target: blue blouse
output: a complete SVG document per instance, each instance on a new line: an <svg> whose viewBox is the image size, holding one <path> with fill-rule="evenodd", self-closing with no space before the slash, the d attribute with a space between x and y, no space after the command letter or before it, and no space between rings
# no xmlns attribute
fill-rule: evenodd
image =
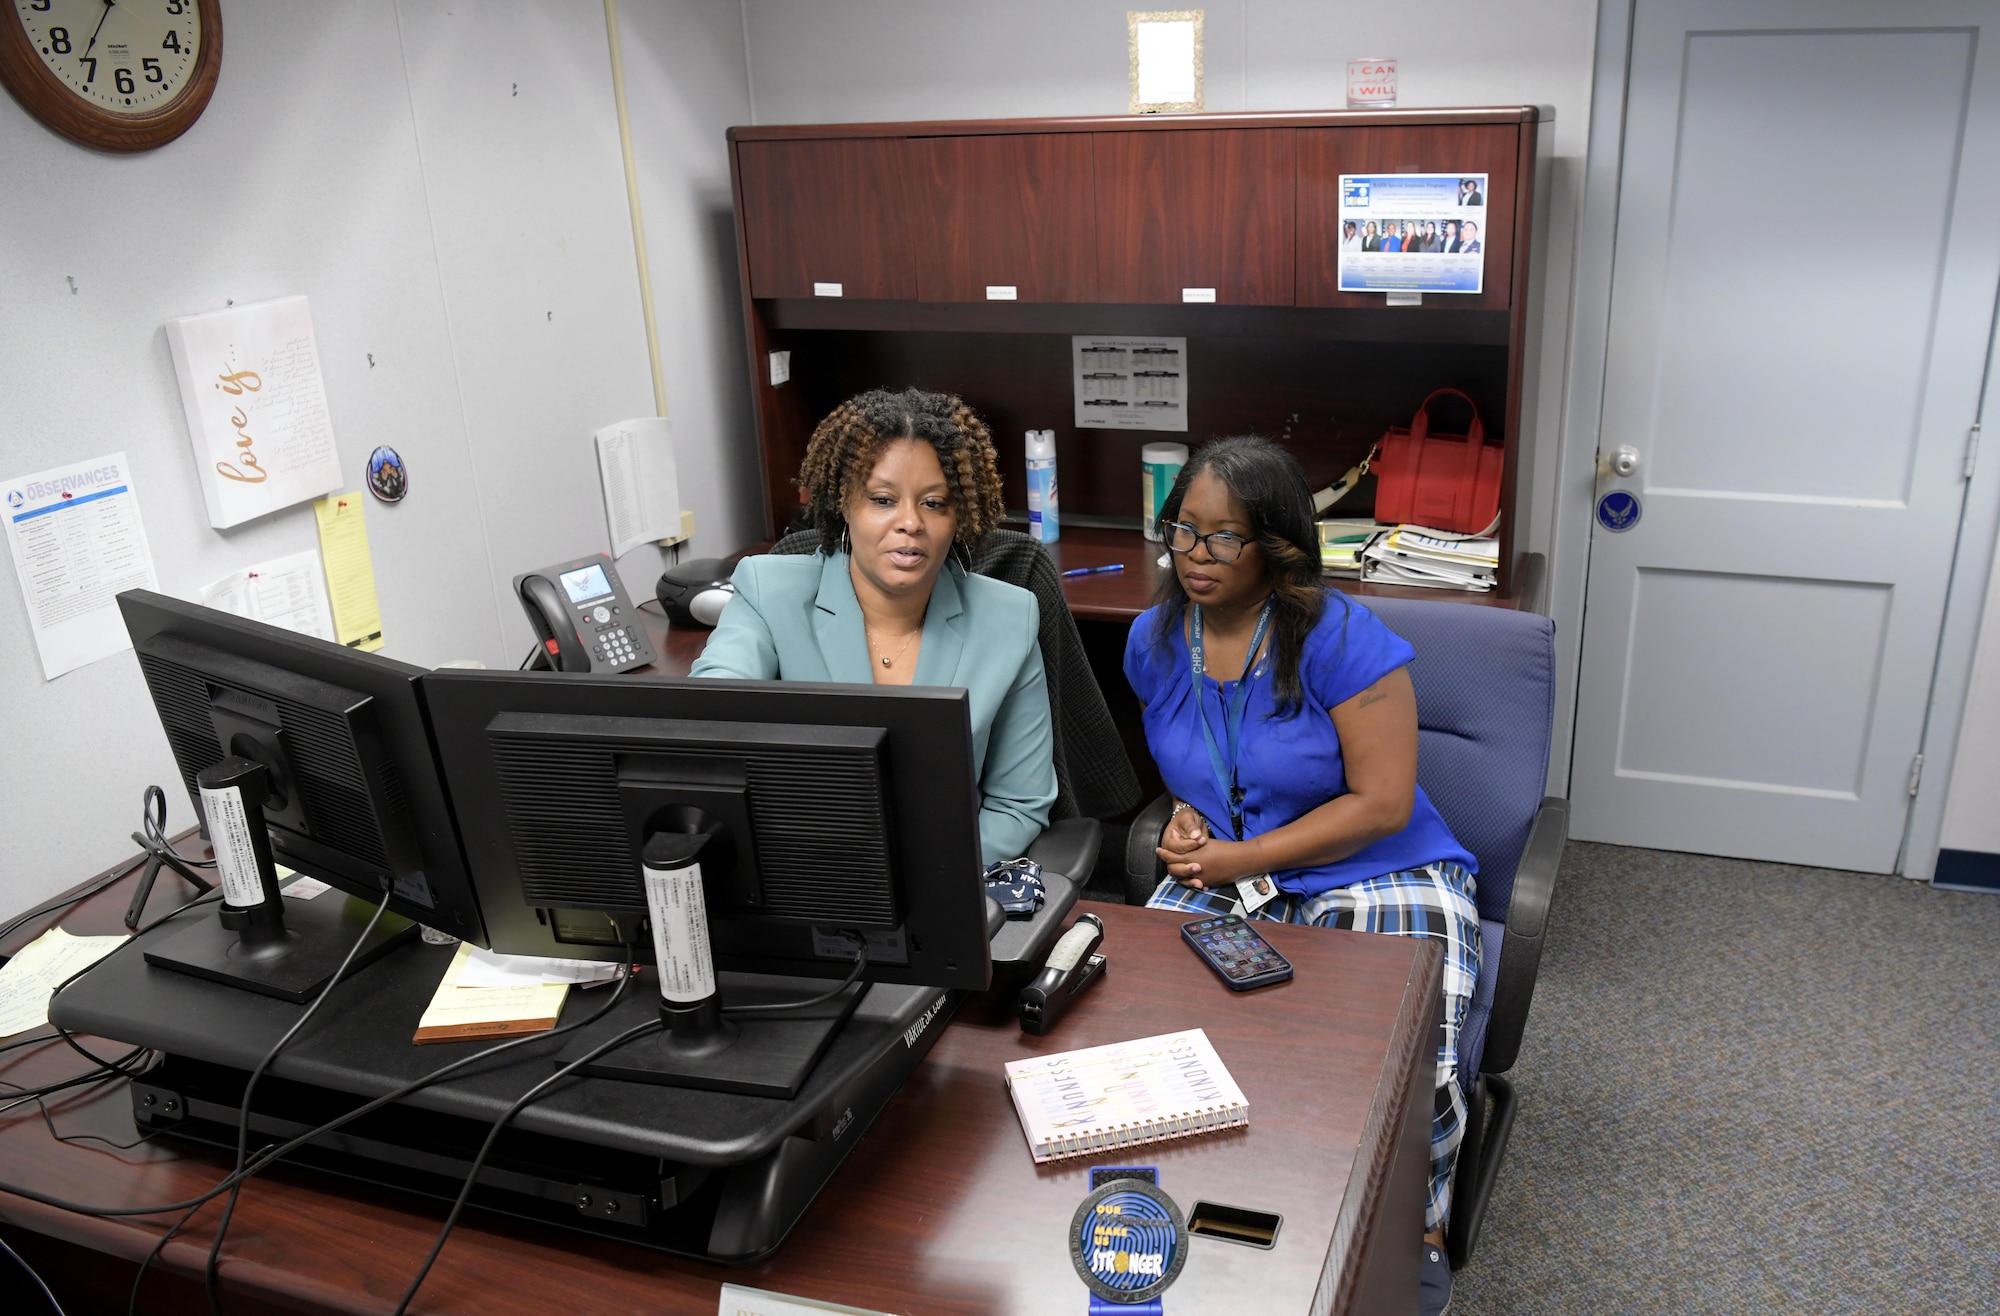
<svg viewBox="0 0 2000 1316"><path fill-rule="evenodd" d="M1249 677L1251 690L1242 727L1238 779L1244 791L1245 835L1260 835L1289 823L1347 791L1339 736L1329 711L1414 659L1414 649L1370 611L1331 590L1321 620L1307 638L1299 667L1304 703L1293 717L1276 718L1270 642ZM1230 837L1229 812L1218 785L1197 717L1188 641L1181 626L1165 637L1158 636L1159 608L1144 613L1131 625L1124 660L1126 678L1144 705L1143 723L1150 751L1170 792L1199 810L1217 836ZM1407 827L1333 864L1273 873L1281 889L1308 897L1371 877L1451 860L1476 873L1476 860L1460 845L1419 785ZM1202 677L1209 687L1201 702L1219 748L1227 743L1223 709L1237 683Z"/></svg>

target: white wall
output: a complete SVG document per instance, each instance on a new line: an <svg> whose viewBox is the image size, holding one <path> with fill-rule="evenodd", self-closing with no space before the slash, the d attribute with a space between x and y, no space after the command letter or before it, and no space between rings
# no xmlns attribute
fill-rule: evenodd
<svg viewBox="0 0 2000 1316"><path fill-rule="evenodd" d="M726 556L763 534L763 496L750 394L725 130L752 121L744 53L742 13L732 0L627 0L618 7L629 114L668 400L678 451L683 506L696 512L696 535L685 556Z"/></svg>
<svg viewBox="0 0 2000 1316"><path fill-rule="evenodd" d="M340 457L358 487L362 460L376 443L394 443L409 461L413 488L402 505L367 507L389 654L424 665L467 656L495 665L518 661L530 634L506 587L513 572L604 546L606 536L588 435L598 426L654 410L601 3L591 0L446 5L438 0L355 0L346 4L230 5L221 83L201 122L175 144L131 158L97 154L52 135L4 96L0 103L0 479L122 448L128 452L163 591L185 597L232 569L316 544L308 506L221 533L207 526L162 327L170 317L296 292L311 299ZM675 48L627 76L698 83L644 159L644 192L666 215L651 247L663 314L686 351L669 378L689 500L702 518L696 548L735 546L756 522L746 499L716 492L755 484L740 377L740 319L713 294L734 271L732 251L686 248L675 208L707 214L727 165L720 125L747 112L739 9L726 0L651 6L639 24L674 33ZM0 835L9 838L0 911L18 909L128 854L144 784L167 784L175 826L192 817L130 652L43 683L19 590L0 584ZM657 557L628 563L629 585L645 590ZM674 92L647 84L649 103L673 105Z"/></svg>
<svg viewBox="0 0 2000 1316"><path fill-rule="evenodd" d="M1541 314L1531 326L1521 453L1524 502L1516 532L1519 547L1552 555L1558 512L1556 482L1562 449L1564 368L1598 16L1595 0L1454 0L1419 6L1365 4L1352 0L1229 0L1204 6L1204 105L1213 112L1343 108L1348 59L1391 55L1399 60L1399 105L1421 107L1533 104L1554 108L1553 147L1540 164L1550 182L1535 276ZM764 124L1126 113L1129 104L1126 11L1124 0L1017 0L1004 4L933 0L744 0L755 121ZM1566 794L1573 682L1581 605L1557 620L1563 685L1549 788ZM1595 447L1594 431L1575 440Z"/></svg>

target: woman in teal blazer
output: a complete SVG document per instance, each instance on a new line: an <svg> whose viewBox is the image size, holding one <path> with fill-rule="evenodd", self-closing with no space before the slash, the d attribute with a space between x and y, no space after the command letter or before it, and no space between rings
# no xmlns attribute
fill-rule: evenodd
<svg viewBox="0 0 2000 1316"><path fill-rule="evenodd" d="M696 676L960 687L968 691L980 799L980 840L985 863L1022 855L1045 827L1057 792L1049 705L1039 645L1037 601L1029 591L965 571L970 549L999 521L1002 505L995 453L985 425L958 398L912 390L869 392L845 403L815 429L798 478L807 498L806 514L821 534L819 554L747 557L732 576L736 592L691 673Z"/></svg>

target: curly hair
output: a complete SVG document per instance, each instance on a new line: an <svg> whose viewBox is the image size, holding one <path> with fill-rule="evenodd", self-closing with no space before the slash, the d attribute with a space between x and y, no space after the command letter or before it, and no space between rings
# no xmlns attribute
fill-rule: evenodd
<svg viewBox="0 0 2000 1316"><path fill-rule="evenodd" d="M843 402L815 428L796 479L806 498L799 519L819 532L821 553L832 554L845 543L846 510L857 489L873 470L882 450L891 442L908 439L926 442L937 452L957 519L955 540L969 555L1001 520L1004 508L996 453L987 426L959 397L909 388L899 392L873 390Z"/></svg>
<svg viewBox="0 0 2000 1316"><path fill-rule="evenodd" d="M1156 524L1162 529L1178 517L1191 482L1202 473L1213 473L1245 506L1273 594L1274 717L1288 717L1299 713L1304 695L1299 667L1306 642L1333 598L1342 609L1342 645L1350 602L1323 584L1310 487L1302 469L1291 453L1267 439L1255 435L1223 438L1199 448L1177 477ZM1178 572L1169 572L1158 596L1157 638L1163 640L1179 629L1189 601Z"/></svg>

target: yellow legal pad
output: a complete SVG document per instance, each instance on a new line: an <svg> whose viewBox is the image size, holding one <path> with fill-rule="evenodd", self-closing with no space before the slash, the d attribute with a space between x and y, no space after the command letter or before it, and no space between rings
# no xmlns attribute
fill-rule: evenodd
<svg viewBox="0 0 2000 1316"><path fill-rule="evenodd" d="M413 1041L419 1044L473 1038L514 1036L546 1031L555 1026L571 985L562 983L493 987L460 987L457 982L473 948L461 942L416 1030Z"/></svg>

